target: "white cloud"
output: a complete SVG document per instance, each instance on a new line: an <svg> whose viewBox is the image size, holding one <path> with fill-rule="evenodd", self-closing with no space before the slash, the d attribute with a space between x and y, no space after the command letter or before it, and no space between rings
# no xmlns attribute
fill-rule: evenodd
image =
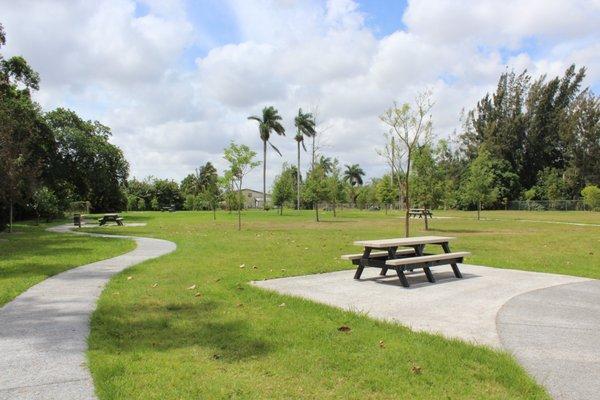
<svg viewBox="0 0 600 400"><path fill-rule="evenodd" d="M42 89L36 97L47 108L67 105L89 118L99 119L113 128L114 142L123 147L136 176L152 175L179 179L208 159L223 169L222 149L232 140L248 144L260 153L262 149L255 122L245 120L266 105L275 105L280 111L289 134L272 139L285 155L282 159L270 152L267 169L270 179L277 174L283 161L295 161L293 118L299 107L310 110L318 106L321 127L328 127L319 143L325 154L339 158L342 164L360 163L371 176L384 172L386 166L374 150L381 145L383 128L377 116L394 101L410 101L416 92L430 87L434 95L434 125L437 136L445 136L458 126L461 109L473 107L478 99L495 86L499 74L508 69L527 69L534 74L560 75L572 62L588 66L587 84L600 86L600 1L495 1L461 2L446 0L410 1L402 18L406 28L378 38L365 24L365 15L353 0L306 1L294 0L231 0L227 3L241 37L238 42L212 48L207 54L189 55L192 44L220 42L207 39L213 33L210 26L193 26L188 17L189 7L199 6L194 2L147 0L137 6L134 0L70 1L2 2L0 16L9 37L5 54L23 54L42 75ZM261 178L259 170L249 177L248 184L259 189ZM308 165L308 154L303 154L303 166ZM196 62L182 64L183 56Z"/></svg>

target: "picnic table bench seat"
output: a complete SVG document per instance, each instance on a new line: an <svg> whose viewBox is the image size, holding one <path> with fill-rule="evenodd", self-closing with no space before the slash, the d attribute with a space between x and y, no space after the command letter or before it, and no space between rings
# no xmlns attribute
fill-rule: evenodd
<svg viewBox="0 0 600 400"><path fill-rule="evenodd" d="M430 283L435 283L435 279L432 274L430 268L435 266L444 265L451 265L454 275L458 278L462 278L462 274L458 268L457 263L462 263L464 258L472 254L468 252L455 252L451 253L446 253L420 256L386 260L386 266L395 269L401 282L404 287L409 287L408 282L403 272L407 270L412 271L415 269L423 269L427 278Z"/></svg>

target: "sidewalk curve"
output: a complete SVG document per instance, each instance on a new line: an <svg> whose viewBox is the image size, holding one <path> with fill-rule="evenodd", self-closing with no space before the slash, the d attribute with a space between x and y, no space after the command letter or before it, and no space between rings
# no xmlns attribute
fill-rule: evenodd
<svg viewBox="0 0 600 400"><path fill-rule="evenodd" d="M137 245L136 249L120 256L88 264L57 274L30 288L0 309L0 399L51 399L72 400L95 399L92 377L86 366L87 337L90 331L90 317L96 306L96 302L106 284L113 275L136 264L170 253L176 249L175 243L165 240L132 236L79 233L92 236L133 239ZM73 227L69 225L62 225L48 229L53 232L68 233Z"/></svg>

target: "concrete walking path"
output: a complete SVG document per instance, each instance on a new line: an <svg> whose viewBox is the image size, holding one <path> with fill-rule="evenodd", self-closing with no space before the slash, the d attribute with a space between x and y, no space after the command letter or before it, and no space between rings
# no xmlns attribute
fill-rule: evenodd
<svg viewBox="0 0 600 400"><path fill-rule="evenodd" d="M81 400L95 399L92 377L86 366L87 337L90 331L90 317L96 306L96 302L108 280L115 274L138 263L164 255L175 250L177 245L166 240L128 236L79 233L93 236L132 239L137 243L136 249L123 255L74 268L51 277L32 287L0 309L0 399L42 399ZM48 229L52 231L64 233L74 228L68 224Z"/></svg>
<svg viewBox="0 0 600 400"><path fill-rule="evenodd" d="M468 265L460 265L464 279L456 279L448 267L437 267L432 270L437 281L433 284L429 283L422 272L406 274L412 287L403 289L394 273L380 278L378 269L366 268L360 281L353 280L353 270L252 282L259 287L339 307L346 310L365 313L372 317L402 324L414 330L429 332L509 351L557 400L596 400L600 391L600 287L600 281L571 276Z"/></svg>

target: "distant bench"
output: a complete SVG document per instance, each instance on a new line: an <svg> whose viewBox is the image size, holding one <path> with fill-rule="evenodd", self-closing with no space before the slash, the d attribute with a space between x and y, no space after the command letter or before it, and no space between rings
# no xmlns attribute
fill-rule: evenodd
<svg viewBox="0 0 600 400"><path fill-rule="evenodd" d="M435 279L430 268L443 265L450 265L457 279L463 277L457 265L463 262L464 258L471 254L467 252L451 252L448 243L453 237L426 236L420 237L358 241L353 244L363 246L365 251L361 254L349 254L341 256L341 258L352 262L357 268L354 278L359 280L365 267L381 268L380 275L385 276L390 268L395 270L401 283L405 288L410 286L404 272L419 269L423 270L429 282L434 283ZM443 246L444 254L424 254L424 248L426 244L435 244ZM401 249L397 247L408 247ZM380 251L371 251L375 249Z"/></svg>
<svg viewBox="0 0 600 400"><path fill-rule="evenodd" d="M428 209L420 209L414 208L409 210L409 215L412 217L417 217L422 218L426 216L430 218L432 218L433 217L432 212Z"/></svg>
<svg viewBox="0 0 600 400"><path fill-rule="evenodd" d="M112 221L113 222L120 226L123 226L123 218L118 215L120 214L105 214L103 217L98 219L99 225L100 226L102 226Z"/></svg>

